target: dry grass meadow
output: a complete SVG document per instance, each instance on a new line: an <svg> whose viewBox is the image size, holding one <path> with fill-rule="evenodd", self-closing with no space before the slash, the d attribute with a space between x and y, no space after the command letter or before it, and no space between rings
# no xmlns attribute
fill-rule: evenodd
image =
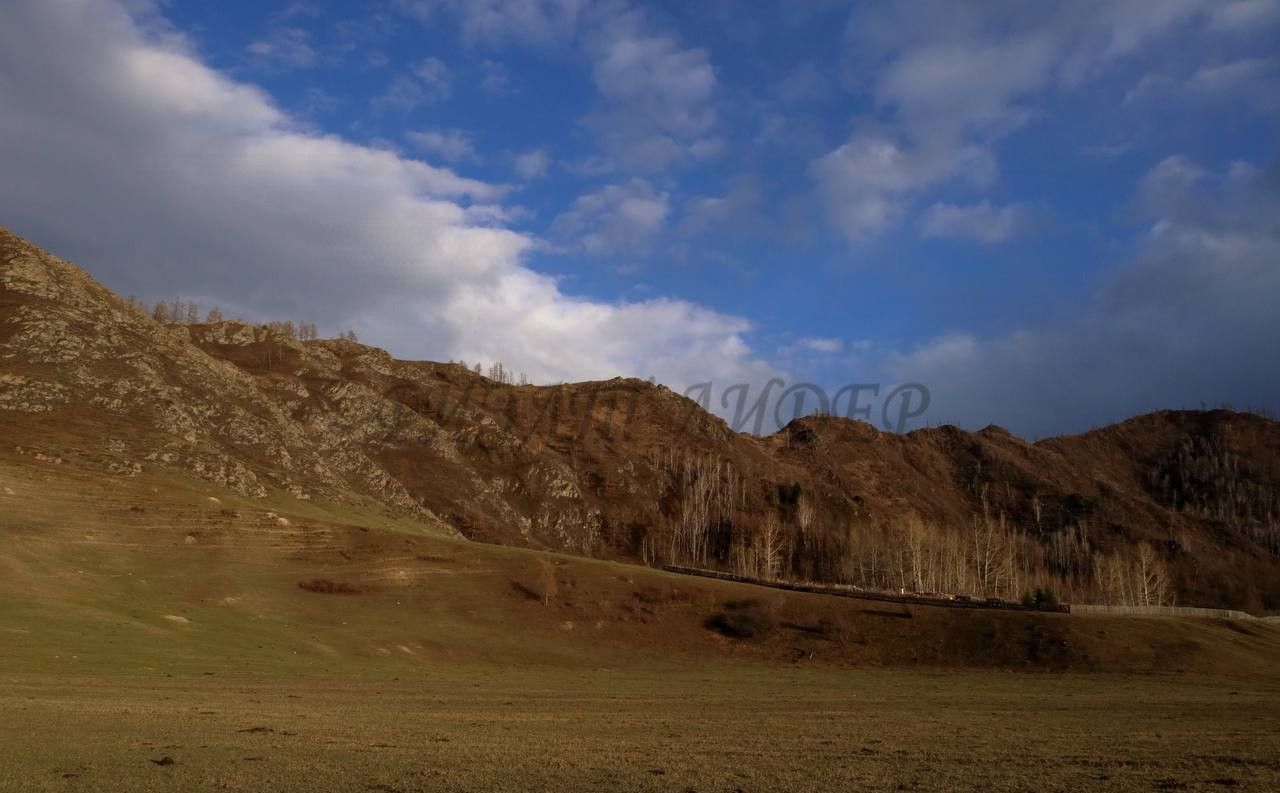
<svg viewBox="0 0 1280 793"><path fill-rule="evenodd" d="M200 485L142 477L117 484L61 467L0 461L0 791L673 791L1039 791L1280 790L1280 632L1274 627L1190 621L964 613L922 607L900 608L679 577L634 567L468 543L379 516L284 501L243 502ZM768 632L750 639L729 639L706 626L731 603L749 602L768 618Z"/></svg>

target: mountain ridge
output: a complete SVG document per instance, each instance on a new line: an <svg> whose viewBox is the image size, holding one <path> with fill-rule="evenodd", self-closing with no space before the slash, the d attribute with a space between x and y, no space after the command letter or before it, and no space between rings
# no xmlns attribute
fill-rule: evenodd
<svg viewBox="0 0 1280 793"><path fill-rule="evenodd" d="M1280 611L1280 503L1280 425L1264 417L1231 411L1158 411L1084 433L1029 442L993 425L973 433L947 424L895 435L843 416L802 416L767 437L738 433L687 397L634 377L542 387L497 383L456 364L396 360L384 351L345 340L298 341L264 326L235 322L162 325L129 305L77 268L0 228L0 427L12 448L94 468L104 476L129 476L148 466L170 468L251 497L279 491L303 500L370 505L475 539L648 563L677 562L791 578L846 581L867 587L963 591L1014 598L1038 588L1065 599L1170 601L1262 611Z"/></svg>

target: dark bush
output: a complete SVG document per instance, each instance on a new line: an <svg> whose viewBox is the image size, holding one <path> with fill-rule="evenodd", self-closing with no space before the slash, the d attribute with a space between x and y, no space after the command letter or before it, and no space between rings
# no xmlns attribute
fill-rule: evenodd
<svg viewBox="0 0 1280 793"><path fill-rule="evenodd" d="M1043 588L1037 588L1032 592L1028 592L1024 594L1021 600L1022 605L1027 607L1048 608L1056 607L1058 604L1058 599L1055 593L1051 590Z"/></svg>
<svg viewBox="0 0 1280 793"><path fill-rule="evenodd" d="M771 616L761 610L753 608L719 613L713 615L706 621L705 626L727 637L737 639L747 639L763 637L773 630L775 623Z"/></svg>
<svg viewBox="0 0 1280 793"><path fill-rule="evenodd" d="M305 581L299 582L298 587L306 591L329 594L360 594L368 591L368 587L342 582L337 582L324 579L312 579Z"/></svg>

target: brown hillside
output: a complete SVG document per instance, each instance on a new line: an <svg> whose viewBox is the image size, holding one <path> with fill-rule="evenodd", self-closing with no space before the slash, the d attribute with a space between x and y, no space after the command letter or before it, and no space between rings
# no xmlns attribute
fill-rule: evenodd
<svg viewBox="0 0 1280 793"><path fill-rule="evenodd" d="M1171 602L1280 612L1280 423L1231 411L1156 413L1082 435L1027 443L996 427L972 433L948 426L894 436L857 421L821 416L799 419L770 437L744 436L669 389L630 379L547 387L499 384L454 364L397 361L381 350L343 340L299 341L264 327L233 322L166 327L130 307L79 269L0 229L0 427L7 449L90 467L109 477L134 477L153 468L185 472L252 497L285 492L300 500L376 507L480 540L652 563L673 562L868 586L1018 597L1038 587L1076 601Z"/></svg>

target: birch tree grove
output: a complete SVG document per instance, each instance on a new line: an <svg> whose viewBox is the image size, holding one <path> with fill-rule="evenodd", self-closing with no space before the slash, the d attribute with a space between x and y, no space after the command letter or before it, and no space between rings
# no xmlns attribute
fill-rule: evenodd
<svg viewBox="0 0 1280 793"><path fill-rule="evenodd" d="M647 564L669 563L725 569L748 577L845 584L866 589L1018 600L1044 592L1060 600L1128 606L1170 605L1176 589L1168 558L1186 543L1171 539L1165 544L1122 544L1111 549L1095 547L1086 520L1052 528L1037 497L1026 515L1026 526L1013 523L1005 512L992 508L983 488L980 507L965 527L942 526L910 512L885 521L856 520L840 528L832 525L820 493L801 492L797 485L780 485L749 501L743 478L730 461L715 456L667 449L648 458L653 471L665 482L656 506L664 518L640 541L640 553Z"/></svg>
<svg viewBox="0 0 1280 793"><path fill-rule="evenodd" d="M669 486L678 500L679 512L671 528L669 540L669 558L690 564L707 565L710 554L710 534L713 527L734 524L734 513L742 499L741 477L728 461L708 455L677 455L672 452L665 459L664 466L671 481Z"/></svg>

